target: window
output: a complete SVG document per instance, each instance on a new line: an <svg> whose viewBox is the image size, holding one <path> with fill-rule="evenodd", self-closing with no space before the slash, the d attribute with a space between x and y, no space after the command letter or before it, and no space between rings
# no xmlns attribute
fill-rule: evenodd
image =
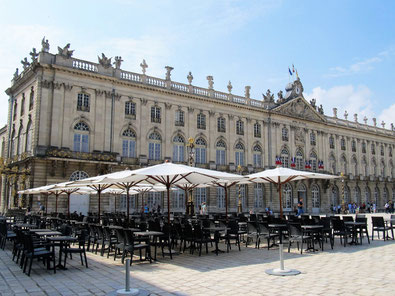
<svg viewBox="0 0 395 296"><path fill-rule="evenodd" d="M257 123L255 123L254 126L254 137L259 138L261 138L261 124Z"/></svg>
<svg viewBox="0 0 395 296"><path fill-rule="evenodd" d="M34 101L34 86L32 86L31 89L30 93L29 106L29 111L33 109Z"/></svg>
<svg viewBox="0 0 395 296"><path fill-rule="evenodd" d="M149 135L149 157L147 157L151 160L160 160L161 158L161 136L156 132L154 132Z"/></svg>
<svg viewBox="0 0 395 296"><path fill-rule="evenodd" d="M255 183L254 186L254 208L258 209L264 207L264 195L263 197L264 192L264 188L262 183Z"/></svg>
<svg viewBox="0 0 395 296"><path fill-rule="evenodd" d="M389 157L392 157L392 147L389 147Z"/></svg>
<svg viewBox="0 0 395 296"><path fill-rule="evenodd" d="M316 134L313 132L311 132L310 135L310 145L315 146L316 144Z"/></svg>
<svg viewBox="0 0 395 296"><path fill-rule="evenodd" d="M136 135L134 131L129 128L125 130L122 135L122 156L124 157L135 158L136 156Z"/></svg>
<svg viewBox="0 0 395 296"><path fill-rule="evenodd" d="M337 174L336 161L335 157L332 155L330 155L329 160L329 166L331 170L332 175L333 174Z"/></svg>
<svg viewBox="0 0 395 296"><path fill-rule="evenodd" d="M69 181L75 181L85 179L89 177L89 176L86 172L82 171L76 171L72 173L69 179Z"/></svg>
<svg viewBox="0 0 395 296"><path fill-rule="evenodd" d="M176 110L175 115L175 126L184 126L184 111L183 111L179 109L180 110Z"/></svg>
<svg viewBox="0 0 395 296"><path fill-rule="evenodd" d="M341 141L341 150L345 151L346 149L346 142L344 138L342 138Z"/></svg>
<svg viewBox="0 0 395 296"><path fill-rule="evenodd" d="M22 96L21 105L20 115L22 116L24 113L25 99L25 95L23 92Z"/></svg>
<svg viewBox="0 0 395 296"><path fill-rule="evenodd" d="M320 194L319 187L315 184L313 184L311 189L312 199L312 207L315 208L319 208L320 206Z"/></svg>
<svg viewBox="0 0 395 296"><path fill-rule="evenodd" d="M184 160L184 153L185 141L183 137L178 135L173 138L173 161L176 162L183 162Z"/></svg>
<svg viewBox="0 0 395 296"><path fill-rule="evenodd" d="M204 113L201 113L197 114L197 127L198 129L202 129L205 130L206 128L206 115L202 114Z"/></svg>
<svg viewBox="0 0 395 296"><path fill-rule="evenodd" d="M296 169L299 170L303 170L304 166L303 153L301 149L298 149L296 152Z"/></svg>
<svg viewBox="0 0 395 296"><path fill-rule="evenodd" d="M195 191L195 206L198 207L204 202L207 202L207 197L206 188L196 188Z"/></svg>
<svg viewBox="0 0 395 296"><path fill-rule="evenodd" d="M88 126L85 122L81 121L74 126L74 142L73 151L80 152L89 152L89 128Z"/></svg>
<svg viewBox="0 0 395 296"><path fill-rule="evenodd" d="M184 211L185 209L185 191L179 188L177 189L172 191L172 200L171 207L173 211Z"/></svg>
<svg viewBox="0 0 395 296"><path fill-rule="evenodd" d="M377 207L379 204L380 192L378 188L379 187L375 187L374 192L374 202L376 205Z"/></svg>
<svg viewBox="0 0 395 296"><path fill-rule="evenodd" d="M239 142L239 143L236 144L235 149L235 163L236 167L240 165L240 166L244 166L244 148L243 144Z"/></svg>
<svg viewBox="0 0 395 296"><path fill-rule="evenodd" d="M226 121L224 117L219 117L217 121L217 124L218 132L226 132Z"/></svg>
<svg viewBox="0 0 395 296"><path fill-rule="evenodd" d="M242 120L237 120L236 123L236 134L240 135L244 135L244 124Z"/></svg>
<svg viewBox="0 0 395 296"><path fill-rule="evenodd" d="M374 159L372 159L372 172L373 176L377 176L377 167L376 160Z"/></svg>
<svg viewBox="0 0 395 296"><path fill-rule="evenodd" d="M17 102L15 101L14 105L13 120L15 120L17 116Z"/></svg>
<svg viewBox="0 0 395 296"><path fill-rule="evenodd" d="M31 121L30 121L27 126L26 139L26 144L25 151L28 152L32 152L32 125Z"/></svg>
<svg viewBox="0 0 395 296"><path fill-rule="evenodd" d="M217 187L217 205L218 209L225 209L225 189L222 187Z"/></svg>
<svg viewBox="0 0 395 296"><path fill-rule="evenodd" d="M388 197L389 195L388 190L385 186L383 192L383 201L386 202L388 201Z"/></svg>
<svg viewBox="0 0 395 296"><path fill-rule="evenodd" d="M157 123L161 123L161 108L157 106L153 106L152 108L151 106L151 122Z"/></svg>
<svg viewBox="0 0 395 296"><path fill-rule="evenodd" d="M362 142L362 153L366 153L366 142Z"/></svg>
<svg viewBox="0 0 395 296"><path fill-rule="evenodd" d="M136 103L135 103L131 101L127 101L126 103L125 101L125 115L128 117L134 118L135 120L136 114Z"/></svg>
<svg viewBox="0 0 395 296"><path fill-rule="evenodd" d="M380 155L383 156L384 156L384 145L381 145L380 148Z"/></svg>
<svg viewBox="0 0 395 296"><path fill-rule="evenodd" d="M162 206L162 193L160 192L148 192L147 201L146 203L148 207L148 209L157 209L158 205Z"/></svg>
<svg viewBox="0 0 395 296"><path fill-rule="evenodd" d="M195 163L198 164L204 164L207 162L206 158L206 154L207 148L206 141L202 138L198 138L195 142Z"/></svg>
<svg viewBox="0 0 395 296"><path fill-rule="evenodd" d="M216 145L216 164L219 165L225 165L226 163L226 145L224 141L223 140L219 140Z"/></svg>
<svg viewBox="0 0 395 296"><path fill-rule="evenodd" d="M335 147L334 140L333 136L330 136L329 139L329 143L330 149L334 149Z"/></svg>
<svg viewBox="0 0 395 296"><path fill-rule="evenodd" d="M313 150L310 154L310 159L311 167L312 171L316 172L317 170L317 156L315 152Z"/></svg>
<svg viewBox="0 0 395 296"><path fill-rule="evenodd" d="M331 192L331 200L332 204L336 206L339 205L339 191L337 187L335 186L333 186Z"/></svg>
<svg viewBox="0 0 395 296"><path fill-rule="evenodd" d="M346 204L350 203L350 190L348 186L346 184L344 187L344 201Z"/></svg>
<svg viewBox="0 0 395 296"><path fill-rule="evenodd" d="M384 161L384 160L381 161L380 173L381 177L385 178L383 177L385 177L385 173L386 167Z"/></svg>
<svg viewBox="0 0 395 296"><path fill-rule="evenodd" d="M281 159L282 167L287 168L289 167L289 153L287 149L285 148L283 148L281 152L280 159Z"/></svg>
<svg viewBox="0 0 395 296"><path fill-rule="evenodd" d="M126 211L127 209L127 195L125 194L121 194L123 195L120 195L119 207L122 211ZM129 208L132 209L136 209L136 200L138 197L138 195L136 194L129 196ZM116 198L116 196L113 197Z"/></svg>
<svg viewBox="0 0 395 296"><path fill-rule="evenodd" d="M90 108L90 95L88 94L83 93L79 93L77 97L77 109L78 111L82 111L89 112Z"/></svg>
<svg viewBox="0 0 395 296"><path fill-rule="evenodd" d="M238 206L239 198L240 196L241 201L241 205L243 210L246 211L247 203L247 185L245 184L241 185L240 184L237 188L237 204Z"/></svg>
<svg viewBox="0 0 395 296"><path fill-rule="evenodd" d="M346 159L344 155L341 159L341 167L342 171L345 175L348 174L347 160Z"/></svg>
<svg viewBox="0 0 395 296"><path fill-rule="evenodd" d="M24 146L22 130L24 128L21 126L18 133L17 154L18 155L22 154L23 152L23 146Z"/></svg>
<svg viewBox="0 0 395 296"><path fill-rule="evenodd" d="M292 208L292 188L288 183L283 186L283 205L284 209L289 210L293 209Z"/></svg>
<svg viewBox="0 0 395 296"><path fill-rule="evenodd" d="M262 166L262 151L261 147L258 144L253 147L253 164L255 168L261 168Z"/></svg>
<svg viewBox="0 0 395 296"><path fill-rule="evenodd" d="M365 186L365 203L366 203L370 202L371 198L371 192L369 187L367 186Z"/></svg>
<svg viewBox="0 0 395 296"><path fill-rule="evenodd" d="M352 152L356 152L356 141L354 140L352 140L351 144L352 148Z"/></svg>
<svg viewBox="0 0 395 296"><path fill-rule="evenodd" d="M369 171L366 159L364 158L363 157L362 162L363 172L365 176L368 176L369 175Z"/></svg>
<svg viewBox="0 0 395 296"><path fill-rule="evenodd" d="M375 149L375 145L373 142L371 145L371 154L374 155L376 154Z"/></svg>
<svg viewBox="0 0 395 296"><path fill-rule="evenodd" d="M288 141L289 138L288 133L288 129L285 127L283 127L282 130L282 141Z"/></svg>
<svg viewBox="0 0 395 296"><path fill-rule="evenodd" d="M353 196L353 201L358 205L362 204L361 203L361 197L360 188L357 186L354 187Z"/></svg>
<svg viewBox="0 0 395 296"><path fill-rule="evenodd" d="M14 129L11 135L10 151L9 152L10 157L13 157L15 155L16 151L16 133Z"/></svg>
<svg viewBox="0 0 395 296"><path fill-rule="evenodd" d="M357 176L358 174L358 169L357 160L355 156L353 156L352 161L352 174L353 172L354 176Z"/></svg>

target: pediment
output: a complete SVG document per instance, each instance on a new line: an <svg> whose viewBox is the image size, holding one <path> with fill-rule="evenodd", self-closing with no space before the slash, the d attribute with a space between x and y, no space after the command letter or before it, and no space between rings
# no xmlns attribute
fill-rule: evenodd
<svg viewBox="0 0 395 296"><path fill-rule="evenodd" d="M285 115L289 116L296 117L308 120L319 121L325 121L325 117L314 109L303 97L299 97L280 105L273 109L274 112Z"/></svg>

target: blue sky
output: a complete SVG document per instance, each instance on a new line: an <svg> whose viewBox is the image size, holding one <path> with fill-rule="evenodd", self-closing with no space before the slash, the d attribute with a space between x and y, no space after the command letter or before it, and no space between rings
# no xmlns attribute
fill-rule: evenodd
<svg viewBox="0 0 395 296"><path fill-rule="evenodd" d="M289 80L288 67L294 64L304 86L304 95L307 99L316 98L319 104L323 104L325 114L332 116L332 108L337 106L339 117L343 117L345 109L351 115L358 112L360 123L365 115L370 125L372 116L378 118L378 122L384 120L388 129L395 113L395 94L392 88L395 81L395 1L241 1L173 1L127 0L105 1L0 1L0 56L2 60L0 70L0 90L9 88L15 68L21 68L20 60L29 54L32 47L41 48L41 40L44 35L50 43L50 52L57 53L57 47L70 43L75 52L74 57L97 62L97 56L103 52L109 57L122 56L124 71L141 72L139 65L144 58L148 65L147 74L164 78L166 65L173 66L172 80L187 83L186 77L190 70L194 77L193 84L207 88L206 75L214 75L214 89L226 92L228 81L232 82L234 94L244 95L244 86L251 85L251 96L255 99L262 99L262 95L269 87L274 94L283 89ZM0 108L0 125L6 124L6 109ZM7 105L8 96L2 90L0 97L1 106Z"/></svg>

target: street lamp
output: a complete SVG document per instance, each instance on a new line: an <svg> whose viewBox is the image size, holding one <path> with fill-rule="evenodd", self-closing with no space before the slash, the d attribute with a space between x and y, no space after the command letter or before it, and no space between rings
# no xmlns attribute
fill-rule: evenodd
<svg viewBox="0 0 395 296"><path fill-rule="evenodd" d="M194 166L195 149L195 145L194 142L195 142L194 138L190 137L189 139L188 137L187 151L188 149L188 163L190 167ZM193 199L192 190L188 190L190 191L187 194L189 195L188 200L187 208L186 210L188 215L194 215L194 204Z"/></svg>
<svg viewBox="0 0 395 296"><path fill-rule="evenodd" d="M238 213L242 213L242 209L241 192L241 186L239 183L238 188L238 207L237 211ZM241 175L242 172L242 168L240 164L237 166L237 170L240 175Z"/></svg>
<svg viewBox="0 0 395 296"><path fill-rule="evenodd" d="M342 212L345 213L345 207L344 196L345 198L344 191L344 173L342 172L340 173L342 185L341 189L342 191L341 195L342 193Z"/></svg>

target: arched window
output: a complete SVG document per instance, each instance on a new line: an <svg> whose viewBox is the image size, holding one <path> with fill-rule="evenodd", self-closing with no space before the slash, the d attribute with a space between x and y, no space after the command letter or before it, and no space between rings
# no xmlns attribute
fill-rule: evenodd
<svg viewBox="0 0 395 296"><path fill-rule="evenodd" d="M23 135L22 130L23 132L23 126L20 126L18 134L17 155L19 155L23 153L23 145L24 147L23 143L24 143L23 139Z"/></svg>
<svg viewBox="0 0 395 296"><path fill-rule="evenodd" d="M172 191L172 202L171 207L173 211L184 211L185 209L185 191L181 189L178 188L178 189Z"/></svg>
<svg viewBox="0 0 395 296"><path fill-rule="evenodd" d="M341 142L340 140L341 144L341 150L345 151L346 149L346 142L344 138L341 138Z"/></svg>
<svg viewBox="0 0 395 296"><path fill-rule="evenodd" d="M317 171L317 156L315 152L313 150L310 154L310 159L312 171L315 172Z"/></svg>
<svg viewBox="0 0 395 296"><path fill-rule="evenodd" d="M31 121L30 121L27 126L26 137L26 152L31 152L32 150L32 125Z"/></svg>
<svg viewBox="0 0 395 296"><path fill-rule="evenodd" d="M353 172L354 176L357 176L358 174L358 169L357 160L355 156L353 156L352 161L352 174Z"/></svg>
<svg viewBox="0 0 395 296"><path fill-rule="evenodd" d="M353 196L353 201L358 205L362 204L361 203L361 192L359 187L357 186L354 187Z"/></svg>
<svg viewBox="0 0 395 296"><path fill-rule="evenodd" d="M347 165L347 161L345 156L343 155L341 158L341 167L342 171L345 175L348 174Z"/></svg>
<svg viewBox="0 0 395 296"><path fill-rule="evenodd" d="M311 132L310 135L310 145L315 146L316 144L316 134L313 132Z"/></svg>
<svg viewBox="0 0 395 296"><path fill-rule="evenodd" d="M303 151L301 149L297 149L296 154L296 160L295 162L297 171L298 170L303 170L304 168Z"/></svg>
<svg viewBox="0 0 395 296"><path fill-rule="evenodd" d="M334 137L332 136L330 136L329 139L329 143L330 149L334 149L335 147Z"/></svg>
<svg viewBox="0 0 395 296"><path fill-rule="evenodd" d="M253 164L255 168L261 168L262 166L262 150L260 146L261 145L256 144L253 148Z"/></svg>
<svg viewBox="0 0 395 296"><path fill-rule="evenodd" d="M241 120L237 120L236 123L236 134L240 135L244 135L244 122Z"/></svg>
<svg viewBox="0 0 395 296"><path fill-rule="evenodd" d="M376 161L373 157L372 162L372 175L376 177L377 175L377 166Z"/></svg>
<svg viewBox="0 0 395 296"><path fill-rule="evenodd" d="M202 138L198 138L195 142L195 163L198 164L204 164L208 161L206 159L207 150L207 146L206 141Z"/></svg>
<svg viewBox="0 0 395 296"><path fill-rule="evenodd" d="M351 143L352 151L352 152L356 152L356 141L354 140L353 139Z"/></svg>
<svg viewBox="0 0 395 296"><path fill-rule="evenodd" d="M223 187L217 187L217 205L218 209L225 209L225 191Z"/></svg>
<svg viewBox="0 0 395 296"><path fill-rule="evenodd" d="M9 151L10 158L11 157L15 156L16 152L16 143L17 141L15 129L14 129L11 134L10 153Z"/></svg>
<svg viewBox="0 0 395 296"><path fill-rule="evenodd" d="M219 165L225 165L226 163L226 145L224 141L223 140L219 140L216 145L216 164Z"/></svg>
<svg viewBox="0 0 395 296"><path fill-rule="evenodd" d="M195 191L195 207L197 207L198 208L203 202L207 202L207 192L206 188L197 188L193 191Z"/></svg>
<svg viewBox="0 0 395 296"><path fill-rule="evenodd" d="M76 171L72 173L69 179L69 181L75 181L84 179L89 177L89 176L86 172L82 171Z"/></svg>
<svg viewBox="0 0 395 296"><path fill-rule="evenodd" d="M293 197L292 194L292 187L288 183L283 186L283 204L284 210L290 211L291 210L292 210Z"/></svg>
<svg viewBox="0 0 395 296"><path fill-rule="evenodd" d="M374 202L376 205L376 207L379 206L380 192L378 187L375 187L374 192Z"/></svg>
<svg viewBox="0 0 395 296"><path fill-rule="evenodd" d="M287 148L284 147L281 152L280 158L281 158L282 167L287 168L289 167L289 153L287 149Z"/></svg>
<svg viewBox="0 0 395 296"><path fill-rule="evenodd" d="M320 208L320 191L318 185L314 184L313 184L311 188L312 202L312 207L315 208Z"/></svg>
<svg viewBox="0 0 395 296"><path fill-rule="evenodd" d="M226 122L225 118L221 116L222 117L218 117L217 122L217 128L218 132L226 132Z"/></svg>
<svg viewBox="0 0 395 296"><path fill-rule="evenodd" d="M389 195L388 190L385 186L383 192L383 199L384 203L388 201L388 199Z"/></svg>
<svg viewBox="0 0 395 296"><path fill-rule="evenodd" d="M264 187L262 183L255 183L254 186L254 208L257 209L264 208Z"/></svg>
<svg viewBox="0 0 395 296"><path fill-rule="evenodd" d="M334 156L332 155L330 155L329 159L329 163L332 175L333 174L337 174L336 164L336 160Z"/></svg>
<svg viewBox="0 0 395 296"><path fill-rule="evenodd" d="M246 211L247 205L247 185L245 184L241 185L240 184L237 188L237 205L238 203L238 199L240 195L240 197L243 211Z"/></svg>
<svg viewBox="0 0 395 296"><path fill-rule="evenodd" d="M136 156L136 135L134 131L132 129L128 128L122 134L122 156L124 157L135 158Z"/></svg>
<svg viewBox="0 0 395 296"><path fill-rule="evenodd" d="M161 158L161 136L156 132L154 132L149 135L149 154L148 152L149 157L147 157L151 160L160 160Z"/></svg>
<svg viewBox="0 0 395 296"><path fill-rule="evenodd" d="M285 127L283 127L282 130L282 139L283 141L287 141L289 140L289 136L288 129Z"/></svg>
<svg viewBox="0 0 395 296"><path fill-rule="evenodd" d="M339 191L337 186L333 186L331 192L331 201L334 206L336 206L340 204L339 201Z"/></svg>
<svg viewBox="0 0 395 296"><path fill-rule="evenodd" d="M73 150L77 152L89 152L89 128L88 126L85 122L81 121L74 126L74 141Z"/></svg>
<svg viewBox="0 0 395 296"><path fill-rule="evenodd" d="M173 161L176 162L183 162L184 160L185 141L183 137L179 135L178 135L173 138Z"/></svg>
<svg viewBox="0 0 395 296"><path fill-rule="evenodd" d="M351 202L350 197L350 190L348 186L346 185L344 185L344 202L347 204Z"/></svg>
<svg viewBox="0 0 395 296"><path fill-rule="evenodd" d="M235 149L235 164L236 166L241 165L239 166L244 166L244 145L240 142L236 144Z"/></svg>
<svg viewBox="0 0 395 296"><path fill-rule="evenodd" d="M302 183L301 182L297 188L297 192L298 202L301 198L303 201L303 207L306 208L307 208L307 193L306 186Z"/></svg>
<svg viewBox="0 0 395 296"><path fill-rule="evenodd" d="M371 192L369 187L367 186L365 186L365 202L366 204L371 201Z"/></svg>

